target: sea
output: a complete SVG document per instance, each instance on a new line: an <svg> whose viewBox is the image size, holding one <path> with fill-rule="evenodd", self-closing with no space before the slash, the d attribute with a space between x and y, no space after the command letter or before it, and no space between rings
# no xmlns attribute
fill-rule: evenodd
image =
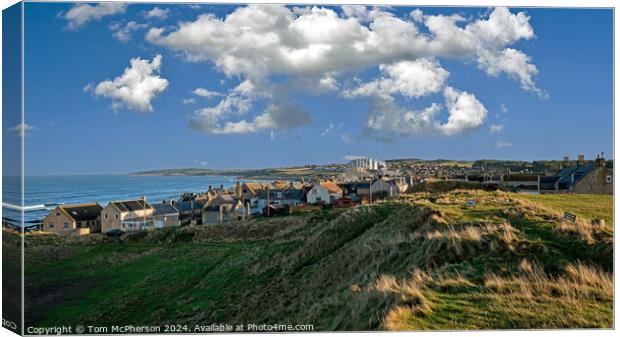
<svg viewBox="0 0 620 337"><path fill-rule="evenodd" d="M159 203L166 199L176 199L184 192L203 192L208 190L209 186L218 187L222 185L227 188L235 185L237 181L236 177L213 176L142 176L120 175L77 175L73 176L25 176L24 213L25 223L37 223L58 205L97 202L104 207L111 201L135 199L145 195L149 203ZM6 221L19 223L20 213L20 182L19 177L11 176L3 176L2 218Z"/></svg>

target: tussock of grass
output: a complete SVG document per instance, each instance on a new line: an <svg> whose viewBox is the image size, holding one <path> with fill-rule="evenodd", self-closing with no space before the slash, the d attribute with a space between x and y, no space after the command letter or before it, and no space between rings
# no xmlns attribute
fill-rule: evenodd
<svg viewBox="0 0 620 337"><path fill-rule="evenodd" d="M611 275L595 267L583 264L579 262L569 264L565 269L565 273L556 277L546 274L540 265L523 260L520 265L520 274L507 277L501 277L491 273L486 276L485 287L492 292L506 295L507 294L529 298L543 296L560 297L565 300L578 301L584 298L609 301L613 299L613 279Z"/></svg>
<svg viewBox="0 0 620 337"><path fill-rule="evenodd" d="M417 313L425 315L430 314L432 311L430 302L425 297L421 288L424 286L424 280L419 280L414 277L410 279L398 282L393 275L382 275L370 289L379 291L385 294L389 294L395 297L396 301L396 305L400 307L407 306L413 314Z"/></svg>
<svg viewBox="0 0 620 337"><path fill-rule="evenodd" d="M609 228L603 225L594 225L583 220L579 220L573 223L573 222L564 221L560 220L554 227L554 231L567 235L571 237L579 239L589 244L592 244L598 241L603 240L610 237L606 235L609 231Z"/></svg>
<svg viewBox="0 0 620 337"><path fill-rule="evenodd" d="M474 224L449 225L435 213L426 225L410 234L410 238L419 245L425 264L432 265L441 265L448 262L459 262L477 256L482 252L490 250L498 252L515 250L514 243L517 239L514 228L507 222L497 223L486 221Z"/></svg>

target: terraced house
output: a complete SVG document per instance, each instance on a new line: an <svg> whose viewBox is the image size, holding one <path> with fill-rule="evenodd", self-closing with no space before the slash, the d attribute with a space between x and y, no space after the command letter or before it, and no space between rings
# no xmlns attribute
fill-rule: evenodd
<svg viewBox="0 0 620 337"><path fill-rule="evenodd" d="M552 176L540 176L538 183L540 193L566 193L589 194L602 194L613 195L613 169L607 167L605 160L601 153L594 162L576 166L568 166L563 168Z"/></svg>
<svg viewBox="0 0 620 337"><path fill-rule="evenodd" d="M55 208L43 219L42 228L43 231L67 234L78 234L83 235L101 231L100 214L103 208L97 203L85 203L87 204L69 205L60 205Z"/></svg>
<svg viewBox="0 0 620 337"><path fill-rule="evenodd" d="M254 209L258 209L259 191L266 189L273 189L272 185L268 183L258 182L245 182L243 183L237 182L236 189L236 197L244 201L244 204L250 203L250 207Z"/></svg>
<svg viewBox="0 0 620 337"><path fill-rule="evenodd" d="M101 228L104 233L115 229L119 229L123 231L135 231L143 229L153 228L155 222L154 213L154 209L146 200L146 198L136 200L118 201L110 202L101 212Z"/></svg>

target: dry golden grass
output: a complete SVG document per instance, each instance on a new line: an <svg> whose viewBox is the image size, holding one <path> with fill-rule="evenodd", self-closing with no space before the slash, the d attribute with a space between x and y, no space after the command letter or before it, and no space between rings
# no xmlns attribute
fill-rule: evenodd
<svg viewBox="0 0 620 337"><path fill-rule="evenodd" d="M575 223L561 220L555 225L553 229L557 232L563 234L582 240L590 244L594 243L600 240L604 233L611 231L612 230L604 225L598 224L594 225L586 221L579 219Z"/></svg>
<svg viewBox="0 0 620 337"><path fill-rule="evenodd" d="M384 319L383 324L388 331L394 328L393 325L405 315L428 315L432 313L432 304L425 296L423 290L428 282L432 281L432 278L417 269L411 278L398 281L394 276L388 275L383 275L368 289L371 291L378 291L386 295L390 295L393 300L393 308L387 314Z"/></svg>
<svg viewBox="0 0 620 337"><path fill-rule="evenodd" d="M486 275L484 284L488 291L499 294L520 296L528 298L540 296L561 297L567 300L578 300L584 298L592 298L602 300L611 300L613 296L613 276L593 266L586 265L579 262L570 264L565 269L565 274L558 276L551 276L545 273L541 266L523 259L520 265L520 274L507 277L501 277L492 273Z"/></svg>

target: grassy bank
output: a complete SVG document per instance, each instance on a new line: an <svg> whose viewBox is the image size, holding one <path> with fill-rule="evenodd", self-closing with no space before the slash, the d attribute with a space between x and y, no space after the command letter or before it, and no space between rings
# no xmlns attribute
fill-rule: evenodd
<svg viewBox="0 0 620 337"><path fill-rule="evenodd" d="M52 235L31 235L27 237L26 286L27 324L41 325L78 324L117 325L249 323L313 324L316 330L361 330L609 327L613 326L612 269L612 228L562 223L560 210L509 193L459 190L450 192L409 194L396 201L361 208L329 210L303 215L219 226L170 229L126 236L122 242L107 242L100 236L64 238ZM466 206L470 199L476 200L476 206Z"/></svg>

